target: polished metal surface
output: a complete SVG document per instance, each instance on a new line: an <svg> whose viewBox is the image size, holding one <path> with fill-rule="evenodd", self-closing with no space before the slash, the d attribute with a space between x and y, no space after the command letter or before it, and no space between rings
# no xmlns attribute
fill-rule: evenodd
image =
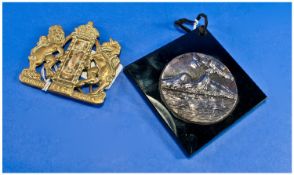
<svg viewBox="0 0 294 175"><path fill-rule="evenodd" d="M94 104L102 104L106 96L105 89L109 88L117 75L120 65L119 55L120 53L121 47L118 42L111 39L107 42L100 44L98 39L100 35L98 31L94 26L93 22L89 21L87 24L78 26L70 35L66 36L61 26L55 25L50 27L47 36L41 36L36 46L31 51L29 58L29 68L24 68L19 77L20 81L28 85L39 88L45 91L49 91L70 97L75 99ZM37 68L39 67L43 67L40 74ZM68 47L65 46L68 42Z"/></svg>
<svg viewBox="0 0 294 175"><path fill-rule="evenodd" d="M208 124L212 124L220 121L228 116L236 106L238 98L237 86L233 76L227 67L217 59L211 56L204 54L194 52L188 53L176 57L170 61L163 71L160 77L159 88L161 98L171 112L178 118L187 122L207 125Z"/></svg>

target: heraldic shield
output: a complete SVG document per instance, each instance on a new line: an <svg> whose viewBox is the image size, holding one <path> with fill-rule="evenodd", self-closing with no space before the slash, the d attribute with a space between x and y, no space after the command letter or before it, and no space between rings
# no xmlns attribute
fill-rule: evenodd
<svg viewBox="0 0 294 175"><path fill-rule="evenodd" d="M117 74L120 68L120 63L119 56L121 48L118 42L111 39L107 42L100 44L97 38L99 38L99 33L93 25L93 22L89 22L85 25L82 25L76 28L69 36L65 37L65 34L61 26L57 25L49 27L48 36L41 36L37 44L37 46L32 49L29 58L29 68L24 69L19 76L20 81L31 86L70 97L75 99L94 104L99 104L103 103L106 96L104 91L111 85ZM36 71L39 66L41 71Z"/></svg>

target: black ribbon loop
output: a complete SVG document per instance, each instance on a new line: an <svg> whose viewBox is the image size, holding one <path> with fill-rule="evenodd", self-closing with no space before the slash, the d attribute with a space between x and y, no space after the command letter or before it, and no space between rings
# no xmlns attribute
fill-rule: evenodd
<svg viewBox="0 0 294 175"><path fill-rule="evenodd" d="M183 24L185 24L194 25L195 21L184 18L182 18L176 21L175 22L175 26L180 28L186 32L190 32L192 30L190 29ZM204 20L204 25L199 26L199 31L201 35L205 35L207 31L208 21L207 15L203 14L205 13L201 13L197 15L196 20L200 21L202 17Z"/></svg>

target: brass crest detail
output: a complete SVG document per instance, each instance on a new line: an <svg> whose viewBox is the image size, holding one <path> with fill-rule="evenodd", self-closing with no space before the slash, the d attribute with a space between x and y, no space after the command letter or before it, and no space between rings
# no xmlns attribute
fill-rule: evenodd
<svg viewBox="0 0 294 175"><path fill-rule="evenodd" d="M94 104L99 104L103 103L106 95L104 91L109 87L117 74L120 64L119 56L121 48L118 42L111 39L107 42L100 44L97 38L99 38L99 33L93 25L93 22L89 22L85 25L82 25L76 28L70 35L66 37L62 27L58 25L52 26L49 29L48 36L41 36L36 47L33 48L29 56L29 68L24 69L19 76L20 81L26 84L48 91L56 93ZM42 71L36 71L39 66Z"/></svg>

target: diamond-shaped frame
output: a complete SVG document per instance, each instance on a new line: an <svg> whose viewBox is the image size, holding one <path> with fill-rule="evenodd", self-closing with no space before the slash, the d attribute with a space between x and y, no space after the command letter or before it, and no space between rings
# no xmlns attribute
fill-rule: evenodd
<svg viewBox="0 0 294 175"><path fill-rule="evenodd" d="M159 115L162 120L174 135L177 141L189 156L210 141L221 132L240 118L247 112L264 100L266 96L261 90L232 57L211 34L209 31L203 36L199 34L199 30L197 29L184 35L127 66L124 71L129 78L133 80L138 87ZM234 77L238 88L238 96L239 100L234 110L223 120L217 123L209 125L203 125L188 123L178 119L167 108L160 97L159 87L159 78L166 65L175 57L188 52L198 52L214 56L220 60L225 65L226 65Z"/></svg>

